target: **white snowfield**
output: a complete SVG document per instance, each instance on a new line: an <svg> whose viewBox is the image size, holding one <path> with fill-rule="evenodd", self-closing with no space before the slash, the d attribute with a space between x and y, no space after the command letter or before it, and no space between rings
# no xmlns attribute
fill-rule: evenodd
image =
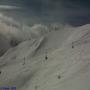
<svg viewBox="0 0 90 90"><path fill-rule="evenodd" d="M58 28L58 30L53 30L57 28L56 27L51 30L50 31L50 27L42 25L36 25L32 27L24 27L24 29L22 29L18 30L20 31L20 37L17 38L17 39L21 38L20 39L24 38L20 44L15 47L9 47L6 53L1 57L0 58L0 72L1 70L0 79L0 87L16 87L17 89L18 90L90 90L90 44L90 24L75 28L67 26L66 27ZM15 35L17 36L18 29L13 29L15 27L13 26L11 30L15 32L16 33L14 33L10 35ZM5 42L4 41L4 37L0 42L3 41L4 43L8 45L7 39ZM6 33L4 32L1 27L0 32L2 29L2 33ZM25 35L29 38L23 37L21 36ZM28 28L26 33L25 32L26 28ZM7 31L8 29L6 28L5 30ZM47 55L47 59L45 58ZM22 33L23 31L24 30L24 33ZM7 32L6 35L7 37ZM29 30L30 28L30 32ZM30 34L30 38L29 36Z"/></svg>

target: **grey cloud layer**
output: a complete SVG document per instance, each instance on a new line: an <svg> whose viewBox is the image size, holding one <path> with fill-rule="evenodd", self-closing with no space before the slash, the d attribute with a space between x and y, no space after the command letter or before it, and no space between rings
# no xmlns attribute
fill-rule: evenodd
<svg viewBox="0 0 90 90"><path fill-rule="evenodd" d="M31 12L35 13L35 15L39 17L43 20L49 22L49 21L51 22L55 22L53 21L57 22L66 23L74 25L80 25L88 23L90 23L90 10L89 12L90 8L90 1L88 0L0 0L0 4L12 5L19 6L26 8L28 12L30 12L30 15L31 13L30 11L33 11Z"/></svg>

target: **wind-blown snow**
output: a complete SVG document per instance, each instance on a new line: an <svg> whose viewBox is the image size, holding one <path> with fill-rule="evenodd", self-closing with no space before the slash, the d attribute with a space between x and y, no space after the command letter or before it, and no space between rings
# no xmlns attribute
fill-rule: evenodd
<svg viewBox="0 0 90 90"><path fill-rule="evenodd" d="M16 47L12 47L8 46L8 50L7 51L0 59L0 69L2 72L0 75L0 87L5 87L3 86L9 87L13 87L13 86L17 88L17 90L89 90L90 88L90 84L89 86L90 80L90 70L89 72L90 66L90 49L89 51L90 43L90 24L79 27L74 28L74 27L58 25L47 25L37 24L30 27L26 25L22 25L18 24L17 26L17 22L13 24L11 21L7 20L0 19L0 32L2 39L0 42L1 43L9 45L7 41L11 40L12 36L18 40L22 40L21 41ZM6 21L10 22L12 23L7 25ZM45 59L46 55L49 58Z"/></svg>

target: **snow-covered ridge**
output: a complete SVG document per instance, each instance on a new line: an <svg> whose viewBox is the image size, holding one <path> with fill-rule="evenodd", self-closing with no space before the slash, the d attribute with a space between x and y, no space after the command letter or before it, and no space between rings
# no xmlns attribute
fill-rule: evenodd
<svg viewBox="0 0 90 90"><path fill-rule="evenodd" d="M6 50L3 51L5 51L11 47L13 46L9 43L13 40L17 43L22 42L22 41L30 38L28 33L27 35L24 34L26 33L22 31L22 25L19 24L21 23L19 23L13 19L9 17L5 16L2 14L0 14L0 36L5 39L2 40L1 38L0 43L3 43L1 47L0 45L0 49L5 49L5 45L6 46ZM3 44L7 43L6 44L6 45Z"/></svg>
<svg viewBox="0 0 90 90"><path fill-rule="evenodd" d="M9 50L8 49L13 45L10 45L10 41L12 43L13 41L14 45L16 42L16 45L19 43L24 41L33 39L42 37L43 35L43 37L48 33L52 31L64 29L64 26L63 25L55 24L46 25L38 24L34 24L34 25L30 27L31 26L26 25L23 23L18 22L12 18L4 15L2 14L0 14L0 33L2 37L4 37L5 40L0 40L0 43L3 43L3 44L0 48L4 49L5 47L2 46L5 46L4 43L8 43L7 44L8 47L5 48L7 49L3 51ZM68 28L67 25L66 27Z"/></svg>

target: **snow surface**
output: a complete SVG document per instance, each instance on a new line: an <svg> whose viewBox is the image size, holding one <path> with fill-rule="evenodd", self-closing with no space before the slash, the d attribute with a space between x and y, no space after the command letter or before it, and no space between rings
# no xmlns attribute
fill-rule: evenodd
<svg viewBox="0 0 90 90"><path fill-rule="evenodd" d="M53 25L49 26L40 24L38 25L34 25L31 27L25 25L21 25L16 22L10 24L6 24L14 21L10 19L8 21L7 18L4 21L4 15L0 20L0 46L3 42L3 44L0 48L4 47L2 48L5 50L7 50L4 55L0 57L0 72L1 70L0 79L0 87L13 87L13 86L17 88L17 90L90 90L90 48L89 50L90 44L90 24L79 27L75 27L65 26L61 27L57 26L51 27ZM21 41L17 46L13 47L10 46L8 41L14 36L17 40L20 39ZM45 56L48 56L47 60L46 61ZM7 46L6 49L5 49L5 45ZM72 47L73 44L73 49Z"/></svg>

